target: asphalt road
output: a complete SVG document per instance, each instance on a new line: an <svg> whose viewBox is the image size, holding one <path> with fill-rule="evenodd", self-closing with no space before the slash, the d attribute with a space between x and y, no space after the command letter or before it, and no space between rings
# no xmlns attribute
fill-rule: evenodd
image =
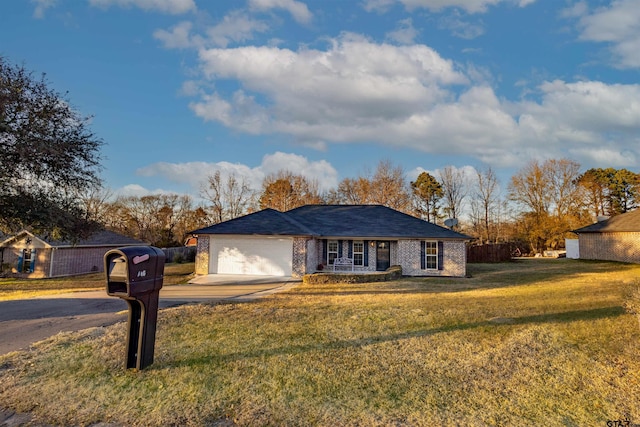
<svg viewBox="0 0 640 427"><path fill-rule="evenodd" d="M108 296L105 291L93 291L63 294L24 300L0 301L0 354L28 348L31 344L59 333L109 325L128 319L128 305L123 299ZM208 302L226 300L244 301L253 299L289 288L297 283L280 278L251 279L240 282L233 278L220 277L210 280L202 280L197 284L166 286L160 292L160 309L187 303Z"/></svg>

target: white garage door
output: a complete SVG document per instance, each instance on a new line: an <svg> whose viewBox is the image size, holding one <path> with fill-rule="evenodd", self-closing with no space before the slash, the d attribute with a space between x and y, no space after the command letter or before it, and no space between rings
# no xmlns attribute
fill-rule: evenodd
<svg viewBox="0 0 640 427"><path fill-rule="evenodd" d="M210 265L209 272L213 274L236 274L259 275L290 276L292 272L292 238L241 237L223 237L211 236L210 251Z"/></svg>

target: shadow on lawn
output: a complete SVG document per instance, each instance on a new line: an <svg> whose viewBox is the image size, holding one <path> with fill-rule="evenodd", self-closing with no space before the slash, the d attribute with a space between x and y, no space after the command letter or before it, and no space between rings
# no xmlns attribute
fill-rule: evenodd
<svg viewBox="0 0 640 427"><path fill-rule="evenodd" d="M251 358L258 358L303 353L311 351L341 349L362 347L375 344L436 335L442 333L468 330L483 327L499 327L513 325L557 323L564 323L576 321L593 320L620 316L626 312L619 305L601 308L591 309L509 318L490 319L485 321L450 325L428 329L388 335L376 336L353 340L333 341L326 341L314 343L274 348L268 348L251 351L206 356L182 360L168 361L166 365L174 367L201 365L209 365L214 359L218 362L227 362Z"/></svg>
<svg viewBox="0 0 640 427"><path fill-rule="evenodd" d="M638 265L604 261L575 260L567 259L528 259L503 263L469 264L467 269L470 277L463 278L447 277L404 277L394 281L357 284L314 285L301 286L290 291L287 295L306 296L342 296L375 294L416 294L427 293L460 292L485 289L505 288L538 283L551 283L561 281L568 281L584 275L639 270Z"/></svg>

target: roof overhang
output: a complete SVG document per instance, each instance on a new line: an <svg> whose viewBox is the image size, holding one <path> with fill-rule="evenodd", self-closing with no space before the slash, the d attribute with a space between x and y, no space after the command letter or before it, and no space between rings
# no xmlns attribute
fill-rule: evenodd
<svg viewBox="0 0 640 427"><path fill-rule="evenodd" d="M40 245L46 248L50 248L53 246L41 239L26 229L19 232L5 240L0 243L0 247L6 247L13 246L13 244L18 242L25 237L33 239L38 241Z"/></svg>

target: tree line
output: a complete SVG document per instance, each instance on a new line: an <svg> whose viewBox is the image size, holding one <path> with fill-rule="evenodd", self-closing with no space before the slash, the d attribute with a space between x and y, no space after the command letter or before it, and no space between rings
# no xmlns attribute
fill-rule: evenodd
<svg viewBox="0 0 640 427"><path fill-rule="evenodd" d="M190 231L266 208L284 211L308 204L380 204L441 225L449 218L458 220L453 228L476 238L480 243L520 242L525 250L535 252L562 246L570 231L593 222L597 217L617 215L636 208L639 202L640 174L625 169L595 168L582 172L579 163L569 159L532 160L514 174L508 182L502 184L492 168L468 171L447 165L436 173L423 172L409 182L402 167L388 160L381 160L373 171L366 170L358 176L345 178L334 188L324 189L314 180L285 169L265 177L259 190L252 189L245 177L235 174L222 175L219 171L213 172L202 182L199 201L188 195L162 194L142 196L115 197L100 181L100 149L104 142L89 130L90 118L75 111L66 95L50 89L45 76L38 77L21 66L17 66L0 56L0 232L7 234L26 228L54 239L79 239L102 227L162 247L181 245Z"/></svg>
<svg viewBox="0 0 640 427"><path fill-rule="evenodd" d="M596 168L581 172L579 163L569 159L549 159L544 161L532 160L515 173L504 186L491 167L469 173L449 165L433 174L421 172L414 181L407 181L403 168L387 160L380 161L374 171L340 181L336 188L321 192L317 182L285 170L266 177L259 192L253 193L243 178L232 174L223 179L218 171L209 178L202 195L216 212L213 223L224 221L255 210L269 208L284 211L308 204L381 204L440 225L448 218L458 219L455 229L476 238L480 243L520 242L524 248L532 252L561 247L572 230L591 223L599 217L616 215L636 208L640 200L640 175L626 169Z"/></svg>

